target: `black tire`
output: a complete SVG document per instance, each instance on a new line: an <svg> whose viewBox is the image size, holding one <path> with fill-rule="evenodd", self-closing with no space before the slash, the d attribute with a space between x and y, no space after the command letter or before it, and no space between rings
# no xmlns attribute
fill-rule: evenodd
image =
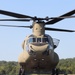
<svg viewBox="0 0 75 75"><path fill-rule="evenodd" d="M25 70L22 68L20 68L19 73L18 75L25 75Z"/></svg>
<svg viewBox="0 0 75 75"><path fill-rule="evenodd" d="M55 69L52 69L52 74L50 75L55 75Z"/></svg>
<svg viewBox="0 0 75 75"><path fill-rule="evenodd" d="M25 70L23 68L21 75L25 75Z"/></svg>
<svg viewBox="0 0 75 75"><path fill-rule="evenodd" d="M56 75L59 75L59 71L60 70L56 69Z"/></svg>

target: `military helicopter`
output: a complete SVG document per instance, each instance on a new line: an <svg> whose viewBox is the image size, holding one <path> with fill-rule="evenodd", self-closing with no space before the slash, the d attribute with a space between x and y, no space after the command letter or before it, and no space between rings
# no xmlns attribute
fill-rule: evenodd
<svg viewBox="0 0 75 75"><path fill-rule="evenodd" d="M32 34L27 36L24 40L22 46L23 50L21 54L19 55L18 60L19 65L20 63L21 68L19 72L19 75L25 75L27 71L28 72L34 72L38 71L43 72L41 71L46 72L51 71L52 73L52 75L56 74L58 75L58 70L56 70L56 67L59 62L59 58L58 54L54 51L55 47L56 49L60 40L58 39L53 39L50 35L46 34L45 35L45 30L54 31L69 32L75 32L75 30L70 30L62 29L54 28L44 27L47 25L52 25L66 18L75 18L75 16L70 16L74 14L75 14L75 9L58 17L51 17L39 18L35 16L35 17L30 16L16 13L3 10L0 10L0 14L6 15L8 16L15 17L15 19L0 19L0 21L22 21L26 22L33 21L32 25L30 26L23 26L7 25L0 25L0 26L13 27L31 28L32 30Z"/></svg>

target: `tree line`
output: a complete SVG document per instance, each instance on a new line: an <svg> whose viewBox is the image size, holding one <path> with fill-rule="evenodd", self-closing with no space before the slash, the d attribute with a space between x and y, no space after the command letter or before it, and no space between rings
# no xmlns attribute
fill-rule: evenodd
<svg viewBox="0 0 75 75"><path fill-rule="evenodd" d="M12 61L6 62L8 61L0 61L0 75L18 75L19 70L20 66L19 66L18 62ZM66 73L71 74L75 74L75 58L68 58L66 59L62 59L60 60L58 66L57 64L57 68L59 69L59 71L61 74Z"/></svg>
<svg viewBox="0 0 75 75"><path fill-rule="evenodd" d="M69 74L75 74L75 58L69 58L65 59L61 59L57 67L58 69L59 67L60 73L65 73L65 72Z"/></svg>

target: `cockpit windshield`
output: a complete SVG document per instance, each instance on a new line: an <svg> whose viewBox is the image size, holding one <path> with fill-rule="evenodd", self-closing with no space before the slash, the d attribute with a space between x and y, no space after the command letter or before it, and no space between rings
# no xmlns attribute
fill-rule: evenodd
<svg viewBox="0 0 75 75"><path fill-rule="evenodd" d="M48 43L49 41L47 37L40 38L36 38L30 37L28 41L30 43Z"/></svg>

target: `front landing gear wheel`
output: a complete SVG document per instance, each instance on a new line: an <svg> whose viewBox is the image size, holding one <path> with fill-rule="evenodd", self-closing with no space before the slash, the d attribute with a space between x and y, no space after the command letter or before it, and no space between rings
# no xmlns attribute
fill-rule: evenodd
<svg viewBox="0 0 75 75"><path fill-rule="evenodd" d="M23 68L21 75L25 75L25 70Z"/></svg>
<svg viewBox="0 0 75 75"><path fill-rule="evenodd" d="M25 70L22 68L20 68L19 73L18 75L25 75Z"/></svg>
<svg viewBox="0 0 75 75"><path fill-rule="evenodd" d="M56 69L56 75L59 75L59 69Z"/></svg>
<svg viewBox="0 0 75 75"><path fill-rule="evenodd" d="M52 69L52 74L50 75L55 75L55 69Z"/></svg>
<svg viewBox="0 0 75 75"><path fill-rule="evenodd" d="M52 69L52 74L50 75L59 75L59 70L55 68L56 69Z"/></svg>

